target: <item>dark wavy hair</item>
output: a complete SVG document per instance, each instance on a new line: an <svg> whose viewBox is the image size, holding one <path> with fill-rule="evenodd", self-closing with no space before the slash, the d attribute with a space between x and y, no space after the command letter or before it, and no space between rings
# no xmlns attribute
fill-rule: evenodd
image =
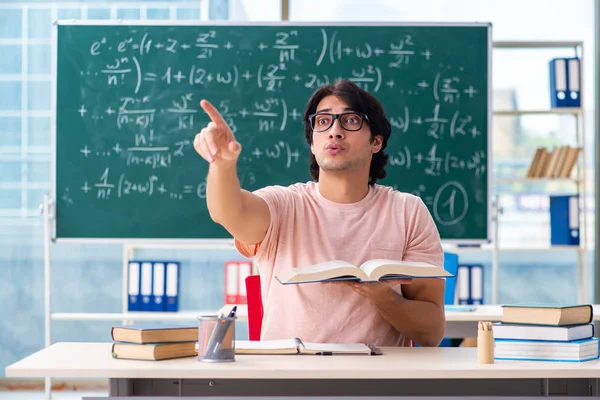
<svg viewBox="0 0 600 400"><path fill-rule="evenodd" d="M352 82L347 80L340 80L335 83L323 86L313 93L306 106L304 113L304 124L306 140L309 145L312 145L313 139L313 131L308 116L315 113L318 105L321 100L328 96L335 96L340 98L354 111L368 115L368 122L371 132L371 142L377 136L382 136L382 145L381 150L373 155L370 167L369 176L369 185L374 185L377 180L385 178L387 174L385 168L388 162L388 155L383 151L387 146L388 140L391 134L391 126L380 103L375 97ZM310 175L315 181L319 181L319 166L314 155L310 152Z"/></svg>

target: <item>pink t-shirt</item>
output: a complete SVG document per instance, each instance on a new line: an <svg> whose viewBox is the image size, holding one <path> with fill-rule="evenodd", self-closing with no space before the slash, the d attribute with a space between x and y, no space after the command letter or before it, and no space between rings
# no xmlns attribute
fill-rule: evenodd
<svg viewBox="0 0 600 400"><path fill-rule="evenodd" d="M350 342L372 343L383 346L398 346L409 345L409 340L385 320L371 302L346 286L333 283L316 283L283 285L274 277L288 269L334 260L344 260L358 266L367 260L377 258L426 262L443 267L443 254L439 234L428 210L419 197L379 185L370 186L368 194L357 203L335 203L320 195L317 182L293 184L289 187L271 186L253 192L267 202L270 211L271 223L261 244L247 245L235 241L236 246L242 255L256 260L260 271L264 312L261 340L299 338L304 341L337 343Z"/></svg>

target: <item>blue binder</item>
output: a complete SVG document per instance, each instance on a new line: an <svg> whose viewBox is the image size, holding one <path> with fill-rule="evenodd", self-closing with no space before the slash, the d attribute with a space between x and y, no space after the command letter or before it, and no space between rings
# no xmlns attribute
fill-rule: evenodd
<svg viewBox="0 0 600 400"><path fill-rule="evenodd" d="M556 195L550 196L550 237L551 245L580 245L579 218L579 195L574 195Z"/></svg>
<svg viewBox="0 0 600 400"><path fill-rule="evenodd" d="M170 312L174 312L178 311L178 297L179 287L180 265L178 262L169 262L166 266L166 286L165 290L166 298L166 304L165 311Z"/></svg>
<svg viewBox="0 0 600 400"><path fill-rule="evenodd" d="M153 266L151 262L144 261L140 263L141 265L141 275L140 292L142 301L141 302L141 311L152 311L152 301L151 303L152 290Z"/></svg>
<svg viewBox="0 0 600 400"><path fill-rule="evenodd" d="M166 267L164 262L153 262L153 276L152 278L153 284L151 301L152 307L152 311L156 312L160 312L165 311L166 307L166 296L165 292L166 286L166 281L165 277L166 273Z"/></svg>
<svg viewBox="0 0 600 400"><path fill-rule="evenodd" d="M140 311L141 309L140 280L140 263L132 261L128 265L128 311Z"/></svg>
<svg viewBox="0 0 600 400"><path fill-rule="evenodd" d="M549 64L550 81L551 108L572 107L576 108L581 106L581 70L579 58L556 58L551 60Z"/></svg>

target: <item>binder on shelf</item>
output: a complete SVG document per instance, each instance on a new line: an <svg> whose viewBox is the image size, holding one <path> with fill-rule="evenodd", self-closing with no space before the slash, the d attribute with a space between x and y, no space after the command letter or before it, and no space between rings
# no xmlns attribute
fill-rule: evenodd
<svg viewBox="0 0 600 400"><path fill-rule="evenodd" d="M247 261L238 262L238 293L237 300L236 304L247 304L247 297L245 281L247 277L251 275L252 267L252 263Z"/></svg>
<svg viewBox="0 0 600 400"><path fill-rule="evenodd" d="M247 296L245 283L245 279L251 274L252 266L252 262L242 261L227 261L225 264L225 297L224 302L229 305L234 304L247 304Z"/></svg>
<svg viewBox="0 0 600 400"><path fill-rule="evenodd" d="M475 305L483 305L483 266L478 264L474 264L469 266L470 270L470 304Z"/></svg>
<svg viewBox="0 0 600 400"><path fill-rule="evenodd" d="M153 270L151 262L141 262L141 283L140 287L141 299L141 311L152 311L152 304L151 300L152 294L152 286Z"/></svg>
<svg viewBox="0 0 600 400"><path fill-rule="evenodd" d="M568 78L568 93L569 105L570 107L579 108L581 105L581 75L580 62L579 58L572 58L568 60L567 68Z"/></svg>
<svg viewBox="0 0 600 400"><path fill-rule="evenodd" d="M549 64L550 81L551 108L572 107L580 107L581 103L581 83L580 62L579 58L556 58L551 60Z"/></svg>
<svg viewBox="0 0 600 400"><path fill-rule="evenodd" d="M170 312L174 312L178 311L178 296L179 288L180 266L179 262L169 262L166 266L166 300L165 311Z"/></svg>
<svg viewBox="0 0 600 400"><path fill-rule="evenodd" d="M458 304L461 305L466 305L470 304L470 270L468 266L464 265L459 265L457 272L457 282Z"/></svg>
<svg viewBox="0 0 600 400"><path fill-rule="evenodd" d="M137 262L128 262L128 280L127 284L128 288L128 311L141 311L140 279L140 264Z"/></svg>
<svg viewBox="0 0 600 400"><path fill-rule="evenodd" d="M572 195L550 195L550 237L551 245L580 245L579 216L579 194Z"/></svg>
<svg viewBox="0 0 600 400"><path fill-rule="evenodd" d="M236 304L238 293L238 267L236 262L231 261L227 261L225 264L225 304Z"/></svg>
<svg viewBox="0 0 600 400"><path fill-rule="evenodd" d="M152 305L152 311L156 312L160 312L165 311L166 305L165 306L166 301L165 290L166 286L165 273L165 263L161 262L153 262L153 276Z"/></svg>

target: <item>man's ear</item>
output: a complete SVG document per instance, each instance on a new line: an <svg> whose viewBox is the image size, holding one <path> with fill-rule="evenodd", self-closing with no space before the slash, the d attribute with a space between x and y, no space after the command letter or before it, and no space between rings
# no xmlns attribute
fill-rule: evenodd
<svg viewBox="0 0 600 400"><path fill-rule="evenodd" d="M383 138L382 136L376 136L373 138L372 145L372 151L373 153L377 153L381 150L382 146Z"/></svg>

